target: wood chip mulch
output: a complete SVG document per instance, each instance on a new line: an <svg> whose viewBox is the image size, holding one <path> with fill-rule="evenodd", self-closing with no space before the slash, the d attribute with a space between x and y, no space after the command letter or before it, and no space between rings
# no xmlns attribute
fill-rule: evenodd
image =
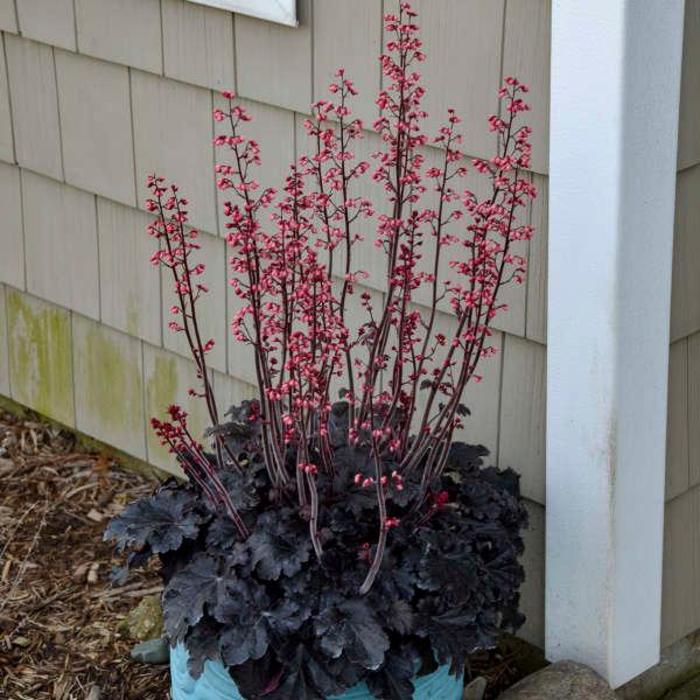
<svg viewBox="0 0 700 700"><path fill-rule="evenodd" d="M5 700L167 700L169 679L166 667L140 665L130 660L129 652L134 643L118 631L119 624L140 599L161 589L156 570L133 574L126 586L113 589L109 582L112 566L118 563L111 546L101 540L108 519L128 502L152 491L155 480L121 469L110 459L78 449L72 435L32 419L20 419L0 410L0 699Z"/></svg>

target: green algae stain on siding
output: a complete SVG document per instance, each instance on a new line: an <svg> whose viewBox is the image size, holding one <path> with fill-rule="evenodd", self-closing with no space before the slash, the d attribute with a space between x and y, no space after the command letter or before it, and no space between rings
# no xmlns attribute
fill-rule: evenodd
<svg viewBox="0 0 700 700"><path fill-rule="evenodd" d="M142 334L140 314L140 303L138 297L131 289L128 293L126 308L126 331L129 336L140 337Z"/></svg>
<svg viewBox="0 0 700 700"><path fill-rule="evenodd" d="M177 402L179 391L179 381L176 363L176 358L165 353L149 349L150 357L146 359L146 409L149 415L149 420L153 415L162 419L168 406ZM147 435L147 444L149 461L164 468L173 467L174 459L161 444L151 428Z"/></svg>
<svg viewBox="0 0 700 700"><path fill-rule="evenodd" d="M6 295L7 316L9 332L9 358L12 398L44 415L66 425L75 426L72 373L72 344L69 312L46 303L15 290L8 289Z"/></svg>
<svg viewBox="0 0 700 700"><path fill-rule="evenodd" d="M188 414L188 424L195 439L201 439L208 422L208 417L203 399L188 396L188 388L197 386L194 364L171 353L145 345L145 371L146 409L148 420L153 416L164 420L168 406L174 403L180 404ZM149 426L147 435L148 459L152 464L171 471L179 472L173 456L162 446Z"/></svg>
<svg viewBox="0 0 700 700"><path fill-rule="evenodd" d="M0 284L0 394L9 398L10 394L9 366L8 351L7 320L6 317L5 294L5 289L4 285Z"/></svg>
<svg viewBox="0 0 700 700"><path fill-rule="evenodd" d="M75 316L74 320L76 389L78 421L78 427L83 431L138 457L145 457L141 354L139 341L87 319Z"/></svg>

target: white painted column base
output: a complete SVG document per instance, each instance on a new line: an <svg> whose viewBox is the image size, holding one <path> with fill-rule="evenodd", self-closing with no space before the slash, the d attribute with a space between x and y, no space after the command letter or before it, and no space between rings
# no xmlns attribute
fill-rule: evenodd
<svg viewBox="0 0 700 700"><path fill-rule="evenodd" d="M592 665L617 688L659 660L669 322L678 115L684 0L553 0L550 174L547 435L546 652L550 660L569 658Z"/></svg>

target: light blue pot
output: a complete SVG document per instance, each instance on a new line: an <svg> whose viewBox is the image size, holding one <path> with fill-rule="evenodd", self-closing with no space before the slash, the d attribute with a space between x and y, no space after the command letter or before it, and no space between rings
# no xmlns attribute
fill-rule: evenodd
<svg viewBox="0 0 700 700"><path fill-rule="evenodd" d="M196 680L190 676L187 667L188 654L183 644L179 644L170 652L171 690L172 700L244 700L223 664L207 661L201 677ZM413 700L461 700L463 693L462 677L457 678L449 674L447 666L441 666L434 673L417 678L414 682L415 688ZM364 682L346 691L343 695L331 697L327 700L375 700Z"/></svg>

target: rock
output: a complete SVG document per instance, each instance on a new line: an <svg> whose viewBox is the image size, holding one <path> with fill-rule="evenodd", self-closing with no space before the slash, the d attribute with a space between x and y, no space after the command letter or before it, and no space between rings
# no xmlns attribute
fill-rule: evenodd
<svg viewBox="0 0 700 700"><path fill-rule="evenodd" d="M146 641L160 638L163 634L163 620L162 609L159 595L155 594L142 598L138 605L129 613L123 624L124 631L133 639L139 641Z"/></svg>
<svg viewBox="0 0 700 700"><path fill-rule="evenodd" d="M562 661L553 664L527 677L512 687L500 696L499 700L615 700L615 695L605 680L600 677L597 673L585 665L569 661Z"/></svg>
<svg viewBox="0 0 700 700"><path fill-rule="evenodd" d="M664 700L697 700L700 696L700 676L697 676L688 682L664 695Z"/></svg>
<svg viewBox="0 0 700 700"><path fill-rule="evenodd" d="M166 639L156 639L139 643L131 650L131 657L137 661L146 664L165 664L169 663L170 653L170 648Z"/></svg>
<svg viewBox="0 0 700 700"><path fill-rule="evenodd" d="M483 700L487 686L487 680L482 677L477 677L468 684L466 686L464 691L463 700Z"/></svg>

